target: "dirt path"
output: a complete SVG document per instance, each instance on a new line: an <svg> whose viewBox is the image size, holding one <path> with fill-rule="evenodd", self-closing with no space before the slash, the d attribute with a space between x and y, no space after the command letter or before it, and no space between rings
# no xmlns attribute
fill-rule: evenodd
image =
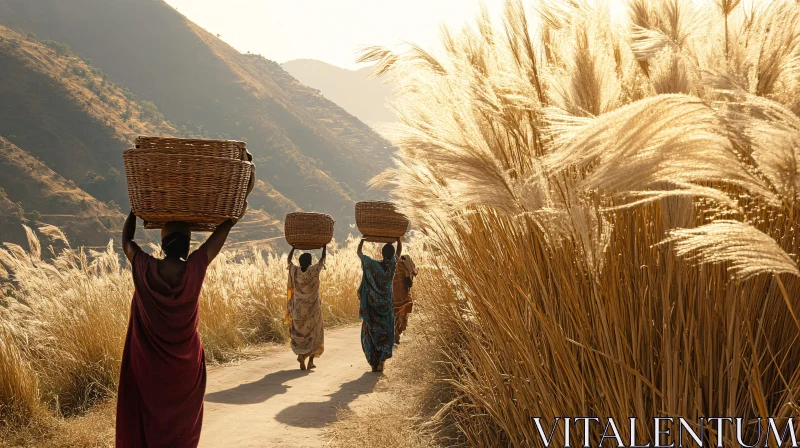
<svg viewBox="0 0 800 448"><path fill-rule="evenodd" d="M324 446L329 442L323 435L324 427L335 421L338 409L366 406L381 374L371 373L360 347L360 327L353 326L325 332L325 353L315 363L319 367L310 371L301 371L294 355L289 349L269 354L263 358L246 362L240 365L209 370L204 420L200 446L205 448L216 447L305 447Z"/></svg>

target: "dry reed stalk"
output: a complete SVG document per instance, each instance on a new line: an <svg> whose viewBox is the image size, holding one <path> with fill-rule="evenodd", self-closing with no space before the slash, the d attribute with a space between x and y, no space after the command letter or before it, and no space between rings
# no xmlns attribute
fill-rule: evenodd
<svg viewBox="0 0 800 448"><path fill-rule="evenodd" d="M6 323L0 323L0 379L0 425L11 425L25 422L32 418L40 408L40 403L38 393L38 387L33 369L17 346L13 331Z"/></svg>

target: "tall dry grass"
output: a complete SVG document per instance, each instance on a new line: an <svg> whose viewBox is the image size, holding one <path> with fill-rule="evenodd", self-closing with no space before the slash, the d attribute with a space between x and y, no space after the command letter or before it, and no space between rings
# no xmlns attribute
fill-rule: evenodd
<svg viewBox="0 0 800 448"><path fill-rule="evenodd" d="M0 379L0 424L24 424L37 416L37 412L51 411L58 415L70 415L83 412L99 401L115 394L133 289L130 269L110 243L104 251L87 251L71 247L65 235L53 226L38 229L62 249L57 250L49 245L49 257L43 257L42 244L34 231L26 227L29 249L7 243L0 250ZM286 302L286 256L254 249L244 253L222 252L209 267L200 299L200 331L207 357L212 362L224 362L240 356L243 349L252 344L283 341L289 336L284 317ZM322 273L324 321L329 326L356 321L358 304L355 293L361 274L353 239L349 239L341 249L334 242L329 249L327 269Z"/></svg>
<svg viewBox="0 0 800 448"><path fill-rule="evenodd" d="M799 416L800 364L797 254L800 118L800 6L796 1L695 3L688 0L630 0L627 18L620 25L602 2L540 1L529 14L519 1L509 1L500 27L484 12L473 27L443 33L443 55L435 55L413 45L403 54L373 47L361 59L377 63L376 74L388 74L398 87L396 109L401 119L392 136L400 149L396 167L375 181L392 186L396 199L423 232L440 292L426 294L427 309L437 317L435 339L448 359L445 380L458 396L443 412L456 420L468 444L476 446L541 446L539 435L530 417L599 416L618 420L639 417L640 431L652 434L653 416L687 417L735 416L750 422L744 438L756 437L755 418ZM735 443L735 432L719 435L708 426L709 442ZM556 431L553 444L563 444L563 433ZM620 427L624 440L629 440L629 428Z"/></svg>

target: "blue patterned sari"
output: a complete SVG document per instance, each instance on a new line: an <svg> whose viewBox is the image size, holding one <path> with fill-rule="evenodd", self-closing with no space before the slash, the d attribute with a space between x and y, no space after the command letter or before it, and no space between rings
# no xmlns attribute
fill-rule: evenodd
<svg viewBox="0 0 800 448"><path fill-rule="evenodd" d="M396 267L396 259L392 258L383 263L362 254L360 258L362 263L363 276L358 292L360 300L359 317L363 320L361 335L362 348L370 365L375 368L384 360L391 358L394 338L393 290L392 285Z"/></svg>

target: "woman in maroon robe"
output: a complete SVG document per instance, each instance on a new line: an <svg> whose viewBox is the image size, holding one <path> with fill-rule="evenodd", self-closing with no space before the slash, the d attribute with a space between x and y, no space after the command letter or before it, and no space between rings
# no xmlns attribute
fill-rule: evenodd
<svg viewBox="0 0 800 448"><path fill-rule="evenodd" d="M219 225L205 243L189 256L191 234L186 223L170 222L162 230L162 249L166 257L159 260L142 251L133 240L136 226L136 217L131 213L125 222L122 239L124 252L131 263L135 289L122 361L118 395L116 426L116 444L117 448L162 447L196 447L199 441L202 423L206 375L204 350L198 332L198 301L207 267L221 249L236 220L229 220Z"/></svg>

